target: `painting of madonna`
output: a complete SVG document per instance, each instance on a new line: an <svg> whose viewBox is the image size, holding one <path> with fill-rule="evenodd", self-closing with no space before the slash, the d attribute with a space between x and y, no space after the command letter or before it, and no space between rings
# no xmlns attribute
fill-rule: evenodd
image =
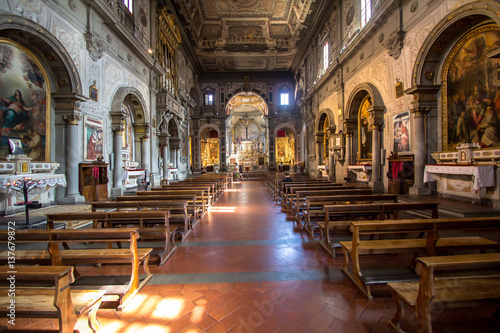
<svg viewBox="0 0 500 333"><path fill-rule="evenodd" d="M9 139L21 141L23 152L35 161L45 161L48 157L48 150L45 144L48 140L47 121L49 121L46 111L47 91L45 75L32 55L21 46L5 38L0 38L0 58L2 62L2 67L0 73L0 160L10 153ZM27 137L36 137L38 142L36 147L27 141Z"/></svg>

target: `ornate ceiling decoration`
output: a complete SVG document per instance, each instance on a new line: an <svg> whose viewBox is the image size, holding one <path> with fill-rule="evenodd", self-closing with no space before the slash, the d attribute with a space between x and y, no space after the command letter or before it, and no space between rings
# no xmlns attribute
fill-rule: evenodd
<svg viewBox="0 0 500 333"><path fill-rule="evenodd" d="M181 27L185 32L201 66L205 72L236 71L288 71L303 41L307 27L311 27L321 14L317 7L322 3L329 2L329 0L174 0L174 5L181 21Z"/></svg>

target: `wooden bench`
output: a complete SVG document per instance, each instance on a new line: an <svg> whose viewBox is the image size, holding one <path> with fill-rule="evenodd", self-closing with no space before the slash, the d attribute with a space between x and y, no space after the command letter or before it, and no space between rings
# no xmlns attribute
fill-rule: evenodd
<svg viewBox="0 0 500 333"><path fill-rule="evenodd" d="M119 227L130 227L139 228L140 243L157 243L161 242L162 246L154 246L151 256L157 258L158 265L162 265L176 249L175 236L178 228L184 230L183 235L185 234L185 229L188 224L184 217L176 224L170 224L170 211L166 206L164 210L146 210L138 211L138 205L135 203L128 203L121 205L121 202L114 202L114 207L121 206L122 209L134 210L134 214L124 211L98 211L69 213L47 214L47 227L52 229L55 222L65 221L86 220L93 220L93 229ZM108 202L96 202L94 207L108 207ZM186 201L176 201L177 207L186 207ZM120 242L117 246L121 247Z"/></svg>
<svg viewBox="0 0 500 333"><path fill-rule="evenodd" d="M209 189L200 189L190 188L192 189L177 188L173 187L173 188L151 191L137 191L135 197L139 197L144 196L150 197L151 198L146 200L166 200L170 199L169 196L185 195L196 195L196 206L202 208L202 214L206 213L211 205L212 200ZM131 201L130 196L121 196L116 198L116 200L122 200ZM154 199L151 197L155 197Z"/></svg>
<svg viewBox="0 0 500 333"><path fill-rule="evenodd" d="M305 213L307 210L306 201L306 197L311 196L320 196L327 197L325 196L348 195L365 195L372 194L372 190L368 188L361 188L341 187L337 189L321 190L303 190L295 191L294 196L292 199L294 212L294 216L297 223L301 226L301 222L305 228L307 225Z"/></svg>
<svg viewBox="0 0 500 333"><path fill-rule="evenodd" d="M294 205L295 203L293 199L296 191L319 190L326 190L349 189L354 189L354 186L344 187L343 188L342 184L336 183L313 184L303 185L290 185L290 183L284 183L283 187L284 187L282 202L282 206L289 209L289 211L294 215Z"/></svg>
<svg viewBox="0 0 500 333"><path fill-rule="evenodd" d="M119 276L110 277L106 282L101 279L97 281L91 276L82 276L75 270L76 282L72 285L72 289L92 289L91 285L107 292L103 300L103 307L121 310L140 290L152 277L148 264L152 248L137 248L137 241L140 237L138 228L119 228L117 229L53 229L41 230L37 229L25 230L16 230L16 263L21 264L60 265L74 265L125 264L131 265L130 272L122 282ZM76 249L59 249L59 245L65 243L78 243L107 244L107 248L89 248L83 247ZM112 242L129 242L129 249L111 248ZM9 255L8 251L2 251L0 255L0 262L4 264L8 262ZM8 243L8 231L0 231L0 242ZM139 267L142 262L145 275L144 279L139 277ZM32 249L37 243L39 249ZM31 249L25 249L28 244ZM23 250L22 243L26 244Z"/></svg>
<svg viewBox="0 0 500 333"><path fill-rule="evenodd" d="M372 297L369 286L391 282L413 281L418 278L412 269L406 267L381 267L370 272L362 272L361 268L360 257L368 255L383 254L411 253L416 257L418 253L423 253L428 256L434 256L440 252L462 250L471 250L500 249L498 242L482 237L485 232L500 231L500 217L482 217L476 218L417 219L374 221L351 221L352 241L339 241L345 258L342 270L359 288L371 301ZM365 236L384 235L386 239L361 239ZM349 257L352 261L352 273L349 269ZM391 235L390 240L387 235Z"/></svg>
<svg viewBox="0 0 500 333"><path fill-rule="evenodd" d="M1 292L0 301L0 315L8 318L8 322L14 323L14 325L7 325L4 329L11 330L15 328L16 318L58 318L59 327L58 331L64 333L74 332L74 328L78 317L88 312L88 321L90 329L95 333L101 326L96 316L105 291L99 290L71 290L70 285L74 280L73 267L69 266L19 266L13 268L6 266L0 266L0 279L7 282L14 274L15 280L11 283L15 284L15 288L10 290L10 286L0 287ZM27 280L28 284L20 285ZM15 303L10 302L15 299Z"/></svg>
<svg viewBox="0 0 500 333"><path fill-rule="evenodd" d="M311 236L313 237L315 222L320 232L319 244L330 254L335 258L336 257L335 248L341 246L331 242L330 235L331 232L338 233L350 234L349 230L350 224L347 223L343 224L334 222L330 224L330 217L325 215L324 205L349 204L354 204L369 203L389 201L398 202L398 195L394 194L367 194L363 195L345 195L323 196L306 196L306 210L304 213L306 224L306 229Z"/></svg>
<svg viewBox="0 0 500 333"><path fill-rule="evenodd" d="M427 333L432 333L433 306L438 305L441 310L443 306L476 306L482 304L500 303L500 253L487 253L485 254L478 254L432 257L417 258L417 267L420 273L419 281L389 283L388 285L397 304L397 312L389 323L397 332L403 332L400 326L404 312L404 304L408 305L416 315L416 323L418 332ZM446 270L447 274L443 277L438 275L440 270ZM482 268L487 271L477 271Z"/></svg>

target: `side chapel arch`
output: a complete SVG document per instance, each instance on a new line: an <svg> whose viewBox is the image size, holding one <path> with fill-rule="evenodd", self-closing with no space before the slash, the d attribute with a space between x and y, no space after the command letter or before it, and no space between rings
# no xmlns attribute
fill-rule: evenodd
<svg viewBox="0 0 500 333"><path fill-rule="evenodd" d="M81 140L78 136L78 126L82 117L80 103L88 101L82 92L82 85L77 67L71 56L57 38L49 31L39 24L20 16L5 14L0 17L0 38L17 43L34 55L41 71L45 73L46 93L46 116L51 118L47 121L47 130L55 129L46 139L45 150L45 160L62 161L59 171L66 174L67 188L57 187L56 192L56 201L69 203L84 202L84 197L79 193L78 174L78 164L82 159ZM66 149L67 145L75 149Z"/></svg>

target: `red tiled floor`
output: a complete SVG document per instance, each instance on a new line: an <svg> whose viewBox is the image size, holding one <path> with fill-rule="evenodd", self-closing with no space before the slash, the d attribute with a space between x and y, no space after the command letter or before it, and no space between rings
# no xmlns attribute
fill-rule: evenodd
<svg viewBox="0 0 500 333"><path fill-rule="evenodd" d="M318 271L334 272L325 280L270 281L215 283L181 283L166 285L146 285L123 311L99 310L98 314L105 333L143 332L153 333L194 332L229 332L248 333L287 332L386 333L390 332L388 321L395 314L395 302L389 297L377 297L370 302L339 270L343 261L342 254L336 260L329 256L304 233L294 231L294 225L280 207L274 205L262 182L241 182L234 187L239 191L225 193L216 204L217 207L237 207L238 213L209 212L184 242L186 246L191 242L270 241L265 244L255 245L244 244L179 247L162 267L151 265L152 274L219 273ZM443 312L436 320L435 332L451 333L460 332L497 332L497 326L488 321L488 316L496 307L486 307L477 311L468 309L463 312L456 310ZM128 275L128 268L114 266L82 268L81 273L93 275ZM362 259L362 265L378 266L396 258L384 256L372 256ZM19 320L19 323L27 327L32 323L38 323L44 327L58 325L54 320ZM81 316L76 327L83 333L90 332L86 322L86 316ZM408 310L401 327L413 329ZM474 318L477 324L475 328L466 318Z"/></svg>

